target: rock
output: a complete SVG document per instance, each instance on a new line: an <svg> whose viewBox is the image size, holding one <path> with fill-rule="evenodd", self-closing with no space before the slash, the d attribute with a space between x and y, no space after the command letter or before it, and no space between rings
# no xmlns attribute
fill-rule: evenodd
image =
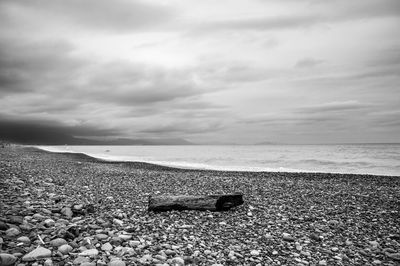
<svg viewBox="0 0 400 266"><path fill-rule="evenodd" d="M92 262L84 262L79 265L81 266L96 266L96 263Z"/></svg>
<svg viewBox="0 0 400 266"><path fill-rule="evenodd" d="M44 266L53 266L53 261L50 259L46 259L44 262Z"/></svg>
<svg viewBox="0 0 400 266"><path fill-rule="evenodd" d="M30 252L24 256L23 255L22 261L32 261L40 259L45 258L51 257L51 251L48 249L39 246L34 250Z"/></svg>
<svg viewBox="0 0 400 266"><path fill-rule="evenodd" d="M66 207L65 207L61 209L61 214L65 215L67 218L72 218L73 214L72 210L70 209L72 208Z"/></svg>
<svg viewBox="0 0 400 266"><path fill-rule="evenodd" d="M119 259L117 259L110 261L108 264L108 266L126 266L126 263L123 261Z"/></svg>
<svg viewBox="0 0 400 266"><path fill-rule="evenodd" d="M38 213L34 214L32 217L35 219L40 221L45 219L46 217Z"/></svg>
<svg viewBox="0 0 400 266"><path fill-rule="evenodd" d="M16 239L17 241L26 245L29 245L31 242L29 238L30 237L22 236Z"/></svg>
<svg viewBox="0 0 400 266"><path fill-rule="evenodd" d="M114 217L113 222L114 224L121 227L123 226L123 221L115 218Z"/></svg>
<svg viewBox="0 0 400 266"><path fill-rule="evenodd" d="M323 266L324 266L328 265L326 260L322 260L320 261L319 261L318 265Z"/></svg>
<svg viewBox="0 0 400 266"><path fill-rule="evenodd" d="M400 253L390 253L392 254L387 254L388 257L394 260L399 261L400 261Z"/></svg>
<svg viewBox="0 0 400 266"><path fill-rule="evenodd" d="M123 242L121 238L119 237L112 237L110 241L111 244L115 246L118 246Z"/></svg>
<svg viewBox="0 0 400 266"><path fill-rule="evenodd" d="M250 255L253 256L259 256L260 255L260 251L256 250L251 250Z"/></svg>
<svg viewBox="0 0 400 266"><path fill-rule="evenodd" d="M0 222L0 230L3 230L4 231L8 229L9 227L5 222L1 221Z"/></svg>
<svg viewBox="0 0 400 266"><path fill-rule="evenodd" d="M105 234L97 234L96 233L95 238L101 241L104 240L108 239L109 236Z"/></svg>
<svg viewBox="0 0 400 266"><path fill-rule="evenodd" d="M17 259L14 255L9 254L5 253L0 253L0 265L3 266L13 266L15 263Z"/></svg>
<svg viewBox="0 0 400 266"><path fill-rule="evenodd" d="M104 251L110 251L114 248L113 247L109 242L106 243L101 246L101 249Z"/></svg>
<svg viewBox="0 0 400 266"><path fill-rule="evenodd" d="M90 263L90 260L88 258L84 257L77 257L73 262L74 265L83 265L83 263Z"/></svg>
<svg viewBox="0 0 400 266"><path fill-rule="evenodd" d="M73 249L73 247L67 244L64 244L58 247L58 251L64 255L66 255L70 253Z"/></svg>
<svg viewBox="0 0 400 266"><path fill-rule="evenodd" d="M290 235L291 234L284 233L283 232L282 237L284 241L293 242L295 241L295 238Z"/></svg>
<svg viewBox="0 0 400 266"><path fill-rule="evenodd" d="M54 239L50 241L50 245L53 247L59 247L65 244L69 244L68 243L65 239L61 238L57 238L55 239Z"/></svg>
<svg viewBox="0 0 400 266"><path fill-rule="evenodd" d="M132 235L122 234L117 237L121 238L123 241L127 241L131 239L132 237Z"/></svg>
<svg viewBox="0 0 400 266"><path fill-rule="evenodd" d="M309 235L310 239L317 241L321 241L322 240L320 236L316 234L313 233Z"/></svg>
<svg viewBox="0 0 400 266"><path fill-rule="evenodd" d="M55 221L52 219L46 219L44 222L44 224L48 227L53 227L55 225Z"/></svg>
<svg viewBox="0 0 400 266"><path fill-rule="evenodd" d="M19 229L13 227L8 229L7 229L5 233L6 233L6 235L10 237L14 237L20 234L21 233Z"/></svg>
<svg viewBox="0 0 400 266"><path fill-rule="evenodd" d="M179 257L176 257L171 260L172 265L177 266L184 266L185 264L185 262L183 258Z"/></svg>
<svg viewBox="0 0 400 266"><path fill-rule="evenodd" d="M19 225L23 223L24 222L24 218L21 216L10 216L9 218L8 216L8 221L10 224L14 224Z"/></svg>
<svg viewBox="0 0 400 266"><path fill-rule="evenodd" d="M84 252L79 253L79 256L87 256L92 257L97 256L99 252L98 251L98 250L94 248L95 249L90 249L82 251Z"/></svg>

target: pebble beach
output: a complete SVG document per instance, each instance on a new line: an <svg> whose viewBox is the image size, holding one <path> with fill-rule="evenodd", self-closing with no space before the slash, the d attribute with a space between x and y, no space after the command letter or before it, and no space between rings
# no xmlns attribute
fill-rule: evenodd
<svg viewBox="0 0 400 266"><path fill-rule="evenodd" d="M70 154L52 153L29 147L11 145L0 149L0 265L79 265L83 266L98 265L120 266L129 265L338 265L400 265L400 177L364 175L308 173L232 172L176 169L143 163L113 162L102 161L82 154ZM172 211L155 213L147 211L149 195L200 195L238 193L243 193L244 204L228 211L220 212L198 211Z"/></svg>

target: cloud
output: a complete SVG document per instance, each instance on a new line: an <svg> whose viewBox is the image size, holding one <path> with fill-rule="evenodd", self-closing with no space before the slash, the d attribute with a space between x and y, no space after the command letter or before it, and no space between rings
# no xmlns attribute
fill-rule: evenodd
<svg viewBox="0 0 400 266"><path fill-rule="evenodd" d="M299 112L308 113L334 112L339 112L356 111L369 108L375 107L375 105L369 104L361 103L355 100L347 100L349 101L344 101L332 102L315 105L302 107L297 109Z"/></svg>
<svg viewBox="0 0 400 266"><path fill-rule="evenodd" d="M111 136L117 134L116 129L106 129L88 125L67 126L62 124L57 121L41 120L28 120L0 118L0 139L4 139L21 143L25 143L29 144L33 143L38 144L58 144L73 143L76 141L73 136Z"/></svg>
<svg viewBox="0 0 400 266"><path fill-rule="evenodd" d="M321 60L310 58L306 58L299 60L295 65L296 68L312 68L325 62L323 61L325 60Z"/></svg>
<svg viewBox="0 0 400 266"><path fill-rule="evenodd" d="M130 0L116 0L112 1L102 0L87 0L83 1L77 0L71 0L67 1L59 0L38 0L34 1L26 0L2 0L0 6L4 14L3 19L16 26L21 26L25 27L30 25L20 25L23 23L30 23L39 27L41 23L57 23L60 27L64 26L85 27L100 31L111 31L122 32L141 29L147 29L153 26L162 24L173 18L175 14L172 10L165 6L159 5L154 5L144 1ZM18 16L22 21L15 20Z"/></svg>

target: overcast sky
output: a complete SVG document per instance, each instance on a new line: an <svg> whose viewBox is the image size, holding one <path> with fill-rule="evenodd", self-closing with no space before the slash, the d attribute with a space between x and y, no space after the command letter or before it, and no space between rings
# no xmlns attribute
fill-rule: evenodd
<svg viewBox="0 0 400 266"><path fill-rule="evenodd" d="M59 127L85 137L182 138L197 143L254 143L266 141L288 143L386 142L400 142L400 0L218 0L156 0L152 1L120 0L0 0L0 121Z"/></svg>

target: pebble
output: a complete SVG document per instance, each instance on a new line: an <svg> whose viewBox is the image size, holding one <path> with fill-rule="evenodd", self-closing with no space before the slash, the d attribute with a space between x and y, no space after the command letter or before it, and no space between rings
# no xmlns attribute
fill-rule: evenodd
<svg viewBox="0 0 400 266"><path fill-rule="evenodd" d="M78 254L80 256L88 256L93 257L98 255L99 251L96 249L87 249L89 250L85 250Z"/></svg>
<svg viewBox="0 0 400 266"><path fill-rule="evenodd" d="M58 247L68 243L65 239L61 238L57 238L55 239L54 239L50 241L50 245L53 247Z"/></svg>
<svg viewBox="0 0 400 266"><path fill-rule="evenodd" d="M290 242L294 242L295 240L295 238L291 236L291 235L287 233L283 233L282 236L283 240Z"/></svg>
<svg viewBox="0 0 400 266"><path fill-rule="evenodd" d="M14 237L20 234L21 233L19 229L13 227L8 229L7 229L5 233L6 235L10 237Z"/></svg>
<svg viewBox="0 0 400 266"><path fill-rule="evenodd" d="M17 259L18 258L13 255L5 253L0 253L0 265L3 266L13 266L15 263Z"/></svg>
<svg viewBox="0 0 400 266"><path fill-rule="evenodd" d="M23 255L22 261L32 261L40 259L45 258L51 257L51 251L48 249L38 246L40 247L38 247L24 256Z"/></svg>
<svg viewBox="0 0 400 266"><path fill-rule="evenodd" d="M184 266L185 264L185 262L183 258L179 257L176 257L171 260L172 265L177 266Z"/></svg>
<svg viewBox="0 0 400 266"><path fill-rule="evenodd" d="M387 254L388 257L394 260L399 261L400 261L400 253L390 253L392 254Z"/></svg>
<svg viewBox="0 0 400 266"><path fill-rule="evenodd" d="M126 266L126 263L123 261L119 259L117 259L110 261L108 264L108 266Z"/></svg>
<svg viewBox="0 0 400 266"><path fill-rule="evenodd" d="M25 245L29 245L31 242L29 238L30 237L22 236L16 239L16 240L21 243L24 243Z"/></svg>
<svg viewBox="0 0 400 266"><path fill-rule="evenodd" d="M251 250L250 255L253 256L259 256L260 255L260 251L256 250Z"/></svg>
<svg viewBox="0 0 400 266"><path fill-rule="evenodd" d="M48 227L53 227L55 225L55 221L52 219L46 219L44 222L44 224Z"/></svg>
<svg viewBox="0 0 400 266"><path fill-rule="evenodd" d="M73 249L73 247L67 244L63 244L65 245L62 245L58 247L58 251L62 253L64 255L66 255L70 253Z"/></svg>
<svg viewBox="0 0 400 266"><path fill-rule="evenodd" d="M328 265L326 260L320 260L318 264L318 265L323 266L324 266Z"/></svg>
<svg viewBox="0 0 400 266"><path fill-rule="evenodd" d="M114 248L113 247L109 242L106 243L101 246L101 249L104 251L110 251Z"/></svg>

